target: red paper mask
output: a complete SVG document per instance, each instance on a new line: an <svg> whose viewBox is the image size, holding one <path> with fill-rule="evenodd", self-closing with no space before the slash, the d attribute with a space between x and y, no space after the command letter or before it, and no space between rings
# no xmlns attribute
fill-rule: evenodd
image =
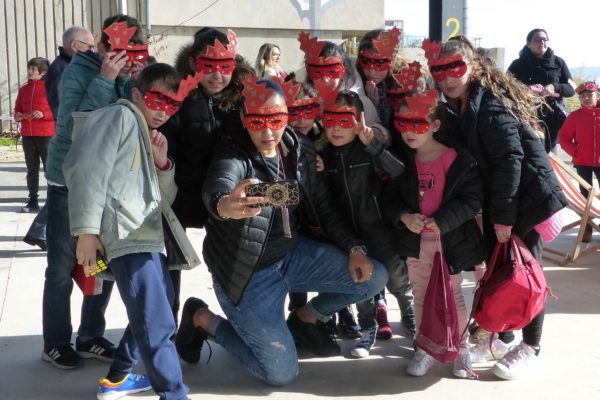
<svg viewBox="0 0 600 400"><path fill-rule="evenodd" d="M312 120L310 119L315 119L319 116L320 106L319 102L317 98L312 98L308 99L304 99L293 103L292 105L288 106L288 115L289 122L294 122L303 119Z"/></svg>
<svg viewBox="0 0 600 400"><path fill-rule="evenodd" d="M418 134L422 134L426 133L429 129L429 121L422 119L408 119L400 117L396 115L394 118L394 125L397 131L401 133L406 132L412 132Z"/></svg>
<svg viewBox="0 0 600 400"><path fill-rule="evenodd" d="M394 125L399 132L406 132L408 131L422 134L428 131L429 125L427 118L430 113L432 108L436 106L438 101L438 94L436 90L428 90L423 93L419 93L412 97L407 97L406 101L409 111L404 111L395 113L394 118Z"/></svg>
<svg viewBox="0 0 600 400"><path fill-rule="evenodd" d="M384 57L379 57L372 53L373 52L363 51L358 57L358 62L364 71L365 70L388 71L391 66L391 59Z"/></svg>
<svg viewBox="0 0 600 400"><path fill-rule="evenodd" d="M244 126L247 130L252 131L260 131L264 129L268 128L272 130L280 130L286 127L288 120L288 113L274 113L272 114L248 114L244 116L243 121Z"/></svg>
<svg viewBox="0 0 600 400"><path fill-rule="evenodd" d="M340 79L344 76L345 72L345 68L343 64L337 63L338 64L324 65L317 65L307 64L307 75L314 81L321 79L327 78L334 79Z"/></svg>
<svg viewBox="0 0 600 400"><path fill-rule="evenodd" d="M156 111L163 111L170 117L178 111L183 101L190 91L196 88L199 83L203 80L204 76L201 72L194 75L190 75L185 79L181 79L177 93L173 92L157 87L152 87L144 96L144 102L149 109Z"/></svg>
<svg viewBox="0 0 600 400"><path fill-rule="evenodd" d="M179 109L182 103L174 100L162 93L155 91L151 90L144 95L144 102L149 109L156 111L163 111L170 117L174 115Z"/></svg>
<svg viewBox="0 0 600 400"><path fill-rule="evenodd" d="M324 127L327 128L338 126L342 128L349 129L354 127L356 122L355 119L355 111L354 107L341 107L340 111L324 110L322 117L322 122Z"/></svg>
<svg viewBox="0 0 600 400"><path fill-rule="evenodd" d="M465 75L467 71L467 66L460 54L455 54L450 58L457 58L456 60L443 64L439 64L430 66L430 71L434 79L438 82L442 81L448 77L459 78Z"/></svg>
<svg viewBox="0 0 600 400"><path fill-rule="evenodd" d="M225 75L231 75L235 68L235 58L219 59L212 59L201 55L195 58L196 66L196 71L201 72L206 75L215 72L219 72Z"/></svg>
<svg viewBox="0 0 600 400"><path fill-rule="evenodd" d="M135 61L143 63L146 63L148 58L148 44L135 44L129 41L137 32L137 27L127 27L127 21L123 21L121 22L116 22L112 24L103 31L109 37L108 41L113 51L118 53L125 49L126 55L131 62Z"/></svg>

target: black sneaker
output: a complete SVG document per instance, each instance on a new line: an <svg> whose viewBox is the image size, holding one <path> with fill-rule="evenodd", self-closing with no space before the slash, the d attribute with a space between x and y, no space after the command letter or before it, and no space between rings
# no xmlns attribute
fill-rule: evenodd
<svg viewBox="0 0 600 400"><path fill-rule="evenodd" d="M73 349L71 343L66 345L57 347L44 347L42 354L42 360L50 363L57 368L62 369L73 369L81 367L83 364L83 360Z"/></svg>
<svg viewBox="0 0 600 400"><path fill-rule="evenodd" d="M24 213L29 213L38 212L39 210L39 205L37 200L30 200L26 205L21 208L21 212Z"/></svg>
<svg viewBox="0 0 600 400"><path fill-rule="evenodd" d="M296 343L298 343L307 348L317 355L325 357L337 356L341 354L341 348L332 338L323 327L321 323L314 324L302 322L295 312L293 310L287 320L288 327Z"/></svg>
<svg viewBox="0 0 600 400"><path fill-rule="evenodd" d="M177 351L181 359L191 364L199 363L201 351L204 342L207 338L207 334L200 328L194 327L193 318L196 311L202 308L208 308L207 304L198 298L190 297L185 302L182 312L180 325L175 339L175 343Z"/></svg>
<svg viewBox="0 0 600 400"><path fill-rule="evenodd" d="M112 362L113 360L116 349L114 345L109 341L102 337L97 337L82 343L77 342L76 346L76 350L79 356L87 359L91 358L95 358L103 361Z"/></svg>
<svg viewBox="0 0 600 400"><path fill-rule="evenodd" d="M46 240L38 239L28 235L27 235L21 240L27 244L28 244L32 246L38 246L41 250L46 251L47 249L47 244Z"/></svg>
<svg viewBox="0 0 600 400"><path fill-rule="evenodd" d="M338 312L338 319L337 331L339 336L345 338L351 338L353 339L361 337L361 331L360 327L357 323L350 307L348 306Z"/></svg>

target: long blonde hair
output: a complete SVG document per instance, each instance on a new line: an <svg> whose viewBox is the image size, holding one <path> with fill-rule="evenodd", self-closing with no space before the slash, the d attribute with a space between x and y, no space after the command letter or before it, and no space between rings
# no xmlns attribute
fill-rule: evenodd
<svg viewBox="0 0 600 400"><path fill-rule="evenodd" d="M276 47L281 52L280 47L275 44L271 43L265 43L260 47L255 63L255 68L258 74L258 77L263 77L265 69L268 65L273 51Z"/></svg>
<svg viewBox="0 0 600 400"><path fill-rule="evenodd" d="M533 93L523 84L517 80L511 75L499 70L489 59L481 57L475 50L473 46L468 39L463 36L457 36L452 38L444 44L440 56L452 54L461 54L466 62L473 66L473 71L470 79L471 83L478 84L492 92L503 104L508 112L521 123L534 127L538 119L536 108L536 104L545 104L543 98Z"/></svg>

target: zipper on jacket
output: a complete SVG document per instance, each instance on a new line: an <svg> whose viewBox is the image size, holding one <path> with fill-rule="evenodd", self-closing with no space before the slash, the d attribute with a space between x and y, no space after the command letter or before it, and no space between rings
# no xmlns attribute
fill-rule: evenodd
<svg viewBox="0 0 600 400"><path fill-rule="evenodd" d="M30 128L30 136L33 136L33 118L32 114L34 110L33 108L34 106L34 99L36 87L37 86L35 81L32 81L33 87L31 98L30 113L31 119L28 120Z"/></svg>
<svg viewBox="0 0 600 400"><path fill-rule="evenodd" d="M374 193L372 196L372 197L375 207L378 217L380 221L383 221L383 218L378 204L377 197Z"/></svg>
<svg viewBox="0 0 600 400"><path fill-rule="evenodd" d="M213 98L212 96L208 98L208 106L210 117L212 128L213 129L217 128L216 127L216 122L213 110Z"/></svg>
<svg viewBox="0 0 600 400"><path fill-rule="evenodd" d="M343 178L344 184L349 201L350 205L350 210L352 222L354 229L358 232L357 226L354 213L354 208L351 195L348 184L344 159L344 155L340 153L341 163L341 167Z"/></svg>

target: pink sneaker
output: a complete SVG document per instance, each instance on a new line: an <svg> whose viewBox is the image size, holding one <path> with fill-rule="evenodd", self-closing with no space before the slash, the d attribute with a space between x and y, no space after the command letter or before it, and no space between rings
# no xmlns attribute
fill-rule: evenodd
<svg viewBox="0 0 600 400"><path fill-rule="evenodd" d="M388 321L387 316L387 310L385 305L379 305L376 309L376 320L378 325L377 338L385 340L392 338L393 333Z"/></svg>

